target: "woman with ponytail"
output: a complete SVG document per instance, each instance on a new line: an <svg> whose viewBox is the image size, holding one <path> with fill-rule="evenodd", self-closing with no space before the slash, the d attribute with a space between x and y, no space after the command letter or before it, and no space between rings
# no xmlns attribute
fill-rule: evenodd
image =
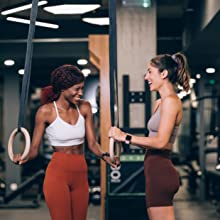
<svg viewBox="0 0 220 220"><path fill-rule="evenodd" d="M150 91L157 91L160 95L160 99L156 100L153 113L148 123L149 137L141 137L126 133L116 127L112 127L109 131L109 137L113 138L117 141L128 143L139 146L142 148L146 149L144 164L146 183L146 203L148 214L150 220L174 220L173 198L179 187L179 176L170 159L170 155L172 150L173 144L177 135L178 129L183 117L181 100L179 98L176 94L176 86L178 85L182 86L185 91L189 91L189 83L190 77L186 58L182 53L177 53L173 55L166 54L157 56L151 59L147 66L147 72L144 78L149 84Z"/></svg>
<svg viewBox="0 0 220 220"><path fill-rule="evenodd" d="M36 157L38 153L42 137L45 132L54 151L52 158L47 168L43 187L46 202L48 206L52 220L86 220L86 217L88 205L89 193L87 173L87 166L83 152L83 146L86 135L89 148L96 156L102 159L115 168L117 166L111 162L108 153L102 152L100 146L96 141L92 119L92 115L91 106L88 101L82 99L84 84L84 76L78 68L72 65L63 65L53 71L51 77L51 86L45 87L42 91L42 105L38 110L36 114L35 125L30 153L25 160L21 160L21 155L15 155L14 161L22 164Z"/></svg>

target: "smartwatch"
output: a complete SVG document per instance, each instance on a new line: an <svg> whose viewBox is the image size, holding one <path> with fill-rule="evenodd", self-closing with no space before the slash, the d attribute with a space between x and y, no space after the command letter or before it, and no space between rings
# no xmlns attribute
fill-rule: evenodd
<svg viewBox="0 0 220 220"><path fill-rule="evenodd" d="M131 142L132 136L128 134L127 134L125 138L125 144L129 145Z"/></svg>
<svg viewBox="0 0 220 220"><path fill-rule="evenodd" d="M108 152L104 152L104 154L103 152L100 158L101 158L103 161L105 156L110 157L110 154Z"/></svg>

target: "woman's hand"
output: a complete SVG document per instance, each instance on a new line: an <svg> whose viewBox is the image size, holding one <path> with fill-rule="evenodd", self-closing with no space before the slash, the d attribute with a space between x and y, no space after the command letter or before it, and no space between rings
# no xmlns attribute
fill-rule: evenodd
<svg viewBox="0 0 220 220"><path fill-rule="evenodd" d="M104 156L102 159L107 163L114 168L117 168L120 164L120 160L119 159L115 159L113 162L109 156Z"/></svg>
<svg viewBox="0 0 220 220"><path fill-rule="evenodd" d="M20 164L19 165L26 163L28 160L28 158L22 160L21 158L21 154L15 154L13 158L13 162L16 164Z"/></svg>
<svg viewBox="0 0 220 220"><path fill-rule="evenodd" d="M115 140L120 142L124 142L125 141L126 133L125 133L118 128L116 127L111 127L109 130L109 137L114 139Z"/></svg>
<svg viewBox="0 0 220 220"><path fill-rule="evenodd" d="M120 156L115 156L114 158L115 164L118 166L116 167L120 166Z"/></svg>

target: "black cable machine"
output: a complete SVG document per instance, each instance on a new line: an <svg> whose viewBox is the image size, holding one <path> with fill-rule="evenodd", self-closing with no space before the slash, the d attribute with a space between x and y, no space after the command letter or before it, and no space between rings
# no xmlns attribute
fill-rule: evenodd
<svg viewBox="0 0 220 220"><path fill-rule="evenodd" d="M118 168L114 169L108 166L107 169L107 186L106 195L105 218L106 220L121 219L134 220L132 219L141 220L146 220L148 219L145 202L145 189L144 168L143 164L144 156L144 151L141 149L133 149L130 145L122 148L122 153L120 158L121 164ZM119 121L115 118L119 114L114 114L116 110L118 112L117 100L118 97L114 94L118 94L117 87L117 39L116 16L116 7L117 1L113 0L109 2L109 8L110 26L109 31L110 41L109 45L110 51L110 95L111 117L111 123L117 126L116 121ZM151 100L150 94L143 91L129 91L129 78L126 74L123 78L123 87L124 107L123 111L124 115L124 124L122 129L127 132L139 134L146 134L146 128L130 128L129 121L129 108L131 103L140 103L145 105L146 119L150 114L151 107L150 102L146 104L146 100Z"/></svg>

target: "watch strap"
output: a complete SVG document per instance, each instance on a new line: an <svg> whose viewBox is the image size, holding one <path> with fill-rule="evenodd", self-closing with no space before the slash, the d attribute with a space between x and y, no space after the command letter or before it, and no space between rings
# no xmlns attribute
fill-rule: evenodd
<svg viewBox="0 0 220 220"><path fill-rule="evenodd" d="M106 157L110 157L110 154L108 152L104 152L104 154L103 152L100 158L104 160L105 155Z"/></svg>

